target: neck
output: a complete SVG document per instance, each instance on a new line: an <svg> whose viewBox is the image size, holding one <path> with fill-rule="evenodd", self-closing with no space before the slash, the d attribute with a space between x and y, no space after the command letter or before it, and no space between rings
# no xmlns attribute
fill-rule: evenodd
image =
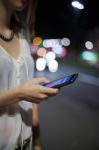
<svg viewBox="0 0 99 150"><path fill-rule="evenodd" d="M7 29L9 29L10 23L12 12L12 11L8 9L8 7L4 4L2 0L0 0L0 12L3 12L1 13L0 14L0 31L2 31L2 32Z"/></svg>

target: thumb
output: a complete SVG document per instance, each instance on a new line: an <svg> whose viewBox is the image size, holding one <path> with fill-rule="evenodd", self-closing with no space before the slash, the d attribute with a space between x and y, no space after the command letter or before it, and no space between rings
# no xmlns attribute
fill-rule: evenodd
<svg viewBox="0 0 99 150"><path fill-rule="evenodd" d="M38 77L36 78L35 78L38 84L39 83L46 83L51 81L46 77Z"/></svg>
<svg viewBox="0 0 99 150"><path fill-rule="evenodd" d="M38 82L50 82L50 80L46 77L40 77L39 79L38 77Z"/></svg>

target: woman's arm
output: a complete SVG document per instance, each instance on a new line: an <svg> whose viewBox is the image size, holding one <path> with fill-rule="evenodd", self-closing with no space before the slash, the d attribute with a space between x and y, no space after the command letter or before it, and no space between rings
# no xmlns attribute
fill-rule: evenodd
<svg viewBox="0 0 99 150"><path fill-rule="evenodd" d="M40 122L39 109L39 104L33 104L33 150L42 150L41 140L40 133Z"/></svg>
<svg viewBox="0 0 99 150"><path fill-rule="evenodd" d="M12 104L13 103L23 100L24 100L34 103L40 103L40 101L44 99L48 99L49 95L52 95L57 94L58 90L59 89L54 89L45 87L41 85L40 84L40 83L48 81L47 80L47 79L43 77L39 78L35 78L31 80L26 82L27 83L21 84L21 85L14 88L12 88L4 92L1 92L0 95L0 107Z"/></svg>
<svg viewBox="0 0 99 150"><path fill-rule="evenodd" d="M0 95L0 107L9 105L13 103L18 102L20 99L20 92L19 88L15 87L17 88L14 88L10 89L5 92L1 92Z"/></svg>

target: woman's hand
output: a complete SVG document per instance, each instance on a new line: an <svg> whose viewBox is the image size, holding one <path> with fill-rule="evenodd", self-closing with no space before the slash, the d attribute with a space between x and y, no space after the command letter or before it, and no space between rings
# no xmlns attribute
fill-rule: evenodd
<svg viewBox="0 0 99 150"><path fill-rule="evenodd" d="M31 102L39 103L40 101L44 99L48 99L49 96L56 95L58 93L58 89L45 87L41 85L41 83L48 82L50 81L46 78L44 77L38 77L40 78L35 78L29 81L28 81L20 86L19 89L20 87L20 98L21 100L25 100Z"/></svg>

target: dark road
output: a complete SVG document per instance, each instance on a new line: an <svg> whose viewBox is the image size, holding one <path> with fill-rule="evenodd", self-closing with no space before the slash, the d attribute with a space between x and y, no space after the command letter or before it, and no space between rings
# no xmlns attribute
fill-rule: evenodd
<svg viewBox="0 0 99 150"><path fill-rule="evenodd" d="M47 101L43 101L41 104L40 110L41 116L40 114L41 124L41 134L42 138L43 150L99 150L99 81L98 74L95 76L89 73L89 74L75 67L61 66L58 72L56 73L50 73L46 72L45 74L53 79L57 77L57 78L65 75L68 73L69 74L76 72L80 73L79 74L79 77L75 83L68 86L62 88L57 96L55 96L51 98ZM41 76L43 74L41 73L37 73L37 76Z"/></svg>

